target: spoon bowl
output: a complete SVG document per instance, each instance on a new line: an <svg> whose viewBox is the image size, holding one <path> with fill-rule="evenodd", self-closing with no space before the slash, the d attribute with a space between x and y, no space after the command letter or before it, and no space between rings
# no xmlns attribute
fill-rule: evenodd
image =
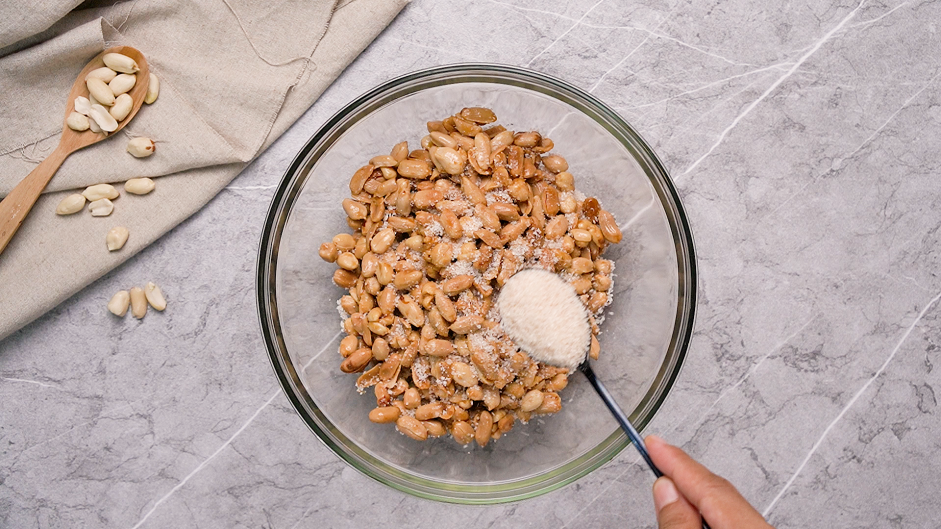
<svg viewBox="0 0 941 529"><path fill-rule="evenodd" d="M63 120L63 131L57 148L51 153L18 184L0 203L0 254L5 249L23 222L42 192L66 158L73 152L96 143L114 135L121 130L132 120L143 104L149 84L149 67L142 53L135 48L124 46L118 46L104 50L87 64L79 74L69 93ZM69 115L74 111L75 99L80 96L89 97L85 79L92 70L105 66L103 58L107 53L119 53L134 59L138 65L137 80L133 88L128 92L133 102L129 113L118 125L117 129L110 133L103 132L96 133L90 129L83 131L76 131L69 128L66 122Z"/></svg>

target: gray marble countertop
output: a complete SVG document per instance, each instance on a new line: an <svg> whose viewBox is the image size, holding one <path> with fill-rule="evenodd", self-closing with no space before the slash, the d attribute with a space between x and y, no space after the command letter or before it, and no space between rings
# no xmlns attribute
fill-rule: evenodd
<svg viewBox="0 0 941 529"><path fill-rule="evenodd" d="M941 516L941 426L935 393L941 324L941 131L941 3L928 1L771 3L754 1L495 1L415 0L290 130L205 208L151 247L0 344L0 527L240 528L351 527L654 527L650 477L630 448L594 473L552 494L514 504L475 508L434 503L401 494L363 476L338 459L309 432L276 383L261 339L254 301L254 266L260 232L274 187L299 148L330 115L371 86L408 71L452 62L481 61L528 66L574 83L606 101L639 130L662 157L687 207L700 258L700 304L691 350L677 385L650 427L731 480L772 524L783 527L936 527ZM114 291L151 280L164 286L171 308L141 321L111 317L104 305Z"/></svg>

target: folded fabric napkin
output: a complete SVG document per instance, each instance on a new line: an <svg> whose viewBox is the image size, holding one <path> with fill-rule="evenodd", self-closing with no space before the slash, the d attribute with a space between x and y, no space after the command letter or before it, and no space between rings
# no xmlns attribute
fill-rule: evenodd
<svg viewBox="0 0 941 529"><path fill-rule="evenodd" d="M99 7L75 0L0 3L0 92L6 96L0 112L5 125L0 130L0 197L7 195L58 143L70 87L85 64L106 47L125 45L140 49L160 83L160 98L152 105L145 105L130 124L115 137L74 153L66 160L6 250L0 256L0 339L23 326L132 256L201 208L293 123L360 52L387 26L408 0L283 0L277 3L248 0L134 0ZM86 212L64 217L54 213L61 198L96 183L115 183L142 176L158 178L156 190L146 197L122 196L108 222L93 222ZM157 141L156 155L143 159L132 158L125 150L129 137L145 136ZM132 235L121 252L108 252L104 243L107 230L118 225L127 227Z"/></svg>

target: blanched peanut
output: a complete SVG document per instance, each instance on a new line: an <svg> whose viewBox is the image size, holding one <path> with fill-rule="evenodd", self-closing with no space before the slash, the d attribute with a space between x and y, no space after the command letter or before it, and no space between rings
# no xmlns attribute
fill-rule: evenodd
<svg viewBox="0 0 941 529"><path fill-rule="evenodd" d="M128 310L130 302L130 296L128 291L123 290L118 292L112 297L107 306L108 310L118 317L124 317Z"/></svg>
<svg viewBox="0 0 941 529"><path fill-rule="evenodd" d="M149 72L149 82L144 101L147 104L151 104L155 102L159 95L160 85L159 80L155 74Z"/></svg>
<svg viewBox="0 0 941 529"><path fill-rule="evenodd" d="M155 143L151 139L144 137L136 137L128 141L126 151L136 158L141 158L148 157L155 153Z"/></svg>
<svg viewBox="0 0 941 529"><path fill-rule="evenodd" d="M71 194L66 197L57 205L56 214L61 215L70 215L81 211L84 207L87 198L80 194Z"/></svg>
<svg viewBox="0 0 941 529"><path fill-rule="evenodd" d="M98 184L87 187L82 193L82 194L87 200L91 202L102 199L110 199L112 200L118 198L119 194L113 186L109 184Z"/></svg>
<svg viewBox="0 0 941 529"><path fill-rule="evenodd" d="M124 227L114 227L106 234L106 244L109 251L116 251L122 249L129 237L129 230Z"/></svg>
<svg viewBox="0 0 941 529"><path fill-rule="evenodd" d="M71 112L67 118L66 121L67 126L71 129L79 132L84 131L89 129L90 125L89 120L86 116L81 114L77 112Z"/></svg>
<svg viewBox="0 0 941 529"><path fill-rule="evenodd" d="M144 291L138 287L133 287L129 293L132 314L136 319L141 319L146 315L147 309L147 300Z"/></svg>
<svg viewBox="0 0 941 529"><path fill-rule="evenodd" d="M155 189L155 182L149 178L132 178L124 182L124 188L127 193L138 195L145 195L151 192Z"/></svg>

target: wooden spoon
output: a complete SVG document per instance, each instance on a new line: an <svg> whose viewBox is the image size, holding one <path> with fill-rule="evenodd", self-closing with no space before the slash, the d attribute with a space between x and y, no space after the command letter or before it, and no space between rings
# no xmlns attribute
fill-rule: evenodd
<svg viewBox="0 0 941 529"><path fill-rule="evenodd" d="M63 132L57 148L51 153L20 182L0 203L0 254L4 250L47 185L66 158L72 153L114 135L125 127L137 113L143 103L149 83L149 68L143 54L135 48L122 46L106 49L87 64L78 76L69 94L63 124ZM74 103L77 96L89 97L85 79L86 75L93 70L104 66L103 58L106 53L119 53L132 58L137 62L139 68L135 85L129 93L133 101L132 109L125 119L118 123L118 128L112 133L96 133L89 130L81 132L72 130L64 122L74 110Z"/></svg>

